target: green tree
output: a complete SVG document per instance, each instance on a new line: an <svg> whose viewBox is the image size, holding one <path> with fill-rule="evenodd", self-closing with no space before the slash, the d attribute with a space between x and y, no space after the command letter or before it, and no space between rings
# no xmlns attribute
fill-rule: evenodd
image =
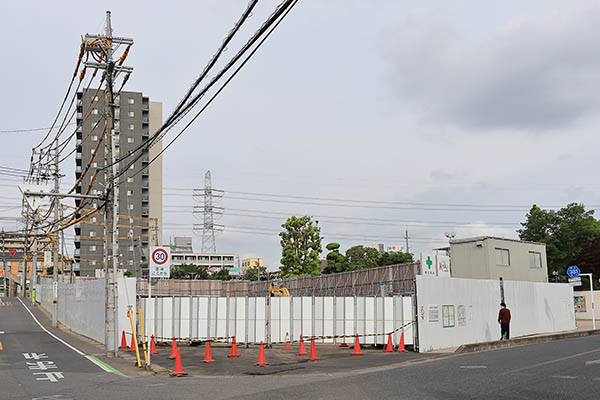
<svg viewBox="0 0 600 400"><path fill-rule="evenodd" d="M233 279L233 276L231 276L228 269L227 268L223 268L218 271L217 272L212 274L211 279L216 280L229 280Z"/></svg>
<svg viewBox="0 0 600 400"><path fill-rule="evenodd" d="M191 264L182 264L181 266L171 269L171 279L209 279L209 275L206 268L199 266Z"/></svg>
<svg viewBox="0 0 600 400"><path fill-rule="evenodd" d="M552 271L557 271L559 275L564 275L566 268L570 262L576 258L588 242L600 237L600 222L593 217L594 211L590 210L586 211L583 204L572 203L557 211L551 210L544 210L534 204L526 216L526 221L520 224L524 227L517 231L521 240L540 242L546 244L546 249L549 275L552 275Z"/></svg>
<svg viewBox="0 0 600 400"><path fill-rule="evenodd" d="M259 280L266 280L267 276L266 267L256 265L258 266L249 267L246 271L243 277L244 280L256 281Z"/></svg>
<svg viewBox="0 0 600 400"><path fill-rule="evenodd" d="M131 277L133 274L134 273L130 270L125 270L123 274L126 277Z"/></svg>
<svg viewBox="0 0 600 400"><path fill-rule="evenodd" d="M320 229L317 221L313 221L310 216L298 217L292 216L282 225L283 231L279 233L282 250L281 266L280 269L283 278L307 275L315 276L320 274L319 261L319 255L321 252L321 242Z"/></svg>
<svg viewBox="0 0 600 400"><path fill-rule="evenodd" d="M346 252L346 260L348 265L347 270L357 270L376 267L379 266L381 256L377 249L366 247L360 245L349 248Z"/></svg>
<svg viewBox="0 0 600 400"><path fill-rule="evenodd" d="M327 274L343 272L345 271L347 266L346 261L346 257L339 252L340 244L338 243L329 243L326 247L327 250L330 250L326 257L327 261L327 266L324 270L323 273Z"/></svg>
<svg viewBox="0 0 600 400"><path fill-rule="evenodd" d="M385 266L413 262L413 255L409 253L397 252L392 251L390 252L386 252L382 254L378 264L381 266Z"/></svg>

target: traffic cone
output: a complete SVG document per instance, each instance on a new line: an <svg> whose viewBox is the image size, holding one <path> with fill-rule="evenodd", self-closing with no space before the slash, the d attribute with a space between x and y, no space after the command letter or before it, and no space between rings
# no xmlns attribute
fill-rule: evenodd
<svg viewBox="0 0 600 400"><path fill-rule="evenodd" d="M235 336L234 335L232 343L231 352L227 357L230 358L236 358L241 356L238 354L236 340Z"/></svg>
<svg viewBox="0 0 600 400"><path fill-rule="evenodd" d="M167 358L172 359L176 358L178 349L177 348L176 341L174 337L172 340L172 347L170 356Z"/></svg>
<svg viewBox="0 0 600 400"><path fill-rule="evenodd" d="M291 350L291 347L289 339L289 334L290 333L286 332L285 347L286 350Z"/></svg>
<svg viewBox="0 0 600 400"><path fill-rule="evenodd" d="M207 341L205 345L205 359L201 362L207 364L214 363L215 363L215 360L212 359L210 345L210 341Z"/></svg>
<svg viewBox="0 0 600 400"><path fill-rule="evenodd" d="M387 353L393 353L394 351L393 346L391 332L388 336L388 341L385 347L384 348L384 352Z"/></svg>
<svg viewBox="0 0 600 400"><path fill-rule="evenodd" d="M263 343L261 340L260 344L258 362L254 365L258 367L265 366L269 366L269 365L266 361L265 356Z"/></svg>
<svg viewBox="0 0 600 400"><path fill-rule="evenodd" d="M308 361L319 361L320 359L321 358L317 358L315 345L314 338L311 338L310 356L309 357Z"/></svg>
<svg viewBox="0 0 600 400"><path fill-rule="evenodd" d="M137 352L136 351L135 344L135 337L132 333L131 343L130 347L128 351L128 352L133 353Z"/></svg>
<svg viewBox="0 0 600 400"><path fill-rule="evenodd" d="M155 349L155 344L154 335L151 336L150 349L150 354L153 355L157 354L156 347Z"/></svg>
<svg viewBox="0 0 600 400"><path fill-rule="evenodd" d="M121 344L119 348L120 349L127 349L129 347L126 342L126 339L125 332L123 329L122 333L122 337Z"/></svg>
<svg viewBox="0 0 600 400"><path fill-rule="evenodd" d="M361 356L364 354L361 352L359 339L358 337L358 334L356 334L354 349L353 353L350 355L355 356Z"/></svg>
<svg viewBox="0 0 600 400"><path fill-rule="evenodd" d="M169 375L172 377L182 377L188 375L184 371L182 367L180 352L178 348L176 351L176 358L175 367L174 371Z"/></svg>
<svg viewBox="0 0 600 400"><path fill-rule="evenodd" d="M400 343L397 350L398 352L402 352L404 353L409 352L405 349L404 340L404 332L402 332L401 335Z"/></svg>
<svg viewBox="0 0 600 400"><path fill-rule="evenodd" d="M307 355L307 353L305 347L305 346L302 335L300 337L300 345L299 354L298 352L297 356L302 356Z"/></svg>

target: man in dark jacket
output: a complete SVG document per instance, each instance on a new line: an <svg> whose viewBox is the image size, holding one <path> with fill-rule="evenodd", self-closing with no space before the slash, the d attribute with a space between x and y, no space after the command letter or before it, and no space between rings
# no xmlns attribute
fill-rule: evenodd
<svg viewBox="0 0 600 400"><path fill-rule="evenodd" d="M498 321L501 327L501 340L505 339L509 339L509 327L511 316L510 310L506 308L506 305L503 301L501 304L501 308L499 312Z"/></svg>

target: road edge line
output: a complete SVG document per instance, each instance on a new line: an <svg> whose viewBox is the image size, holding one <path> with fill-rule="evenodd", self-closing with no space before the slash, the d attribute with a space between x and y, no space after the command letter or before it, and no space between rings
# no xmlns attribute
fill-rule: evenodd
<svg viewBox="0 0 600 400"><path fill-rule="evenodd" d="M31 311L24 303L19 297L16 297L18 301L22 304L25 309L40 328L52 337L69 348L85 358L103 370L107 372L111 372L121 376L128 377L107 364L104 363L100 360L92 356L87 355L70 344L64 340L55 335L43 326Z"/></svg>

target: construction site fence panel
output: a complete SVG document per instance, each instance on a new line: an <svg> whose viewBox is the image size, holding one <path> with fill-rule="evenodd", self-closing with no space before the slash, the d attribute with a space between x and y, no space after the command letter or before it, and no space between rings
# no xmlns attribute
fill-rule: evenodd
<svg viewBox="0 0 600 400"><path fill-rule="evenodd" d="M169 341L173 338L184 341L220 340L229 343L234 335L238 343L283 343L288 339L298 341L301 335L305 337L316 337L319 343L353 343L355 334L359 334L361 344L386 344L387 338L386 333L393 333L394 344L399 344L401 332L405 332L405 345L413 345L416 332L411 323L415 316L414 296L374 297L335 297L331 296L299 297L268 297L162 296L149 299L144 297L139 298L145 321L146 335L154 335L158 341Z"/></svg>

